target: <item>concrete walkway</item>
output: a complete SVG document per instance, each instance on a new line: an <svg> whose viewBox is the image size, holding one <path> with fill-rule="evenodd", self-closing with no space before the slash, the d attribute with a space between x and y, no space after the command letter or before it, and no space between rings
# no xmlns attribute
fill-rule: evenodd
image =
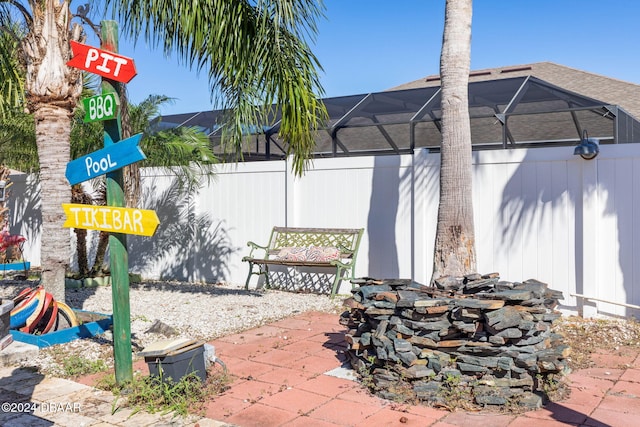
<svg viewBox="0 0 640 427"><path fill-rule="evenodd" d="M381 426L540 427L562 426L619 427L636 426L640 417L640 349L601 349L592 357L597 367L572 373L569 377L572 391L568 400L517 416L488 413L450 412L427 407L397 404L371 396L353 378L352 371L342 367L345 360L344 328L338 324L338 315L311 312L213 341L217 356L224 362L235 379L228 391L207 403L205 417L175 418L170 415L150 414L119 407L113 395L73 381L49 377L17 368L0 368L0 400L11 404L0 412L0 426L198 426L202 427L233 425L244 427L297 426L311 427L350 426ZM137 362L135 367L145 370L146 364Z"/></svg>

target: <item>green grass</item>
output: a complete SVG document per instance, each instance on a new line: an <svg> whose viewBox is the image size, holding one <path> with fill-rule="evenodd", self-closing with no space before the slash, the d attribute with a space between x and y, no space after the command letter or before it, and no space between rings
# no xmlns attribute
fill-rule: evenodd
<svg viewBox="0 0 640 427"><path fill-rule="evenodd" d="M206 382L202 382L194 372L183 377L178 381L164 381L160 376L152 376L134 375L134 379L130 382L120 385L116 383L114 374L106 375L96 387L110 391L119 398L116 401L137 411L144 410L150 413L173 413L184 416L190 413L202 413L206 402L210 398L221 393L227 389L231 380L226 372L210 370ZM114 407L113 412L118 409Z"/></svg>
<svg viewBox="0 0 640 427"><path fill-rule="evenodd" d="M89 360L79 356L74 355L66 357L62 360L62 366L63 374L67 377L73 378L105 371L109 368L108 367L103 360Z"/></svg>

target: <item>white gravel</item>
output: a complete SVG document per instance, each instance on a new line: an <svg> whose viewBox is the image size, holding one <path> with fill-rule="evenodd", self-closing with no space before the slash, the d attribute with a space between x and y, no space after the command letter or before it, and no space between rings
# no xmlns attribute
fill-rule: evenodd
<svg viewBox="0 0 640 427"><path fill-rule="evenodd" d="M167 338L163 335L147 331L158 320L174 329L179 337L193 338L207 341L307 311L340 312L342 300L339 296L332 300L326 295L269 290L245 290L242 286L230 284L199 284L179 282L146 282L142 284L132 284L130 288L130 305L132 344L134 352L142 350L148 343ZM111 333L107 332L96 339L77 340L65 345L57 345L41 350L38 357L28 361L28 365L38 367L45 372L62 375L61 362L69 353L79 355L90 360L102 359L110 366L113 362ZM102 313L112 314L112 290L109 285L93 288L68 289L66 294L67 302L73 308ZM3 280L0 284L0 298L12 298L24 287L37 285L32 282L18 282Z"/></svg>

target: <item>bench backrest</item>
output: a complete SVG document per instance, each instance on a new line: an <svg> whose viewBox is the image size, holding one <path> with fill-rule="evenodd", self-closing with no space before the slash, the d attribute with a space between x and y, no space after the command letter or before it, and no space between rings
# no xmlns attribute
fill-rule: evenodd
<svg viewBox="0 0 640 427"><path fill-rule="evenodd" d="M272 231L268 246L268 254L277 254L282 248L295 247L308 247L312 246L323 247L335 247L342 250L342 258L356 258L357 252L364 229L336 229L314 228L282 227L275 226Z"/></svg>

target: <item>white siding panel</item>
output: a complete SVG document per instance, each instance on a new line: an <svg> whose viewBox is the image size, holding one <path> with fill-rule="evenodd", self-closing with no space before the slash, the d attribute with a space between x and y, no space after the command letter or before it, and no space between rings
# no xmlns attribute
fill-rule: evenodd
<svg viewBox="0 0 640 427"><path fill-rule="evenodd" d="M541 209L540 202L543 196L544 188L539 186L538 179L538 162L520 163L520 168L522 172L522 181L521 198L525 201L521 206L517 216L521 230L520 239L520 245L522 249L521 268L521 274L517 277L510 277L511 280L525 280L529 278L535 278L540 277L537 270L538 262L537 256L538 234L538 225L537 221Z"/></svg>
<svg viewBox="0 0 640 427"><path fill-rule="evenodd" d="M513 201L506 211L505 221L502 226L507 228L503 234L503 243L508 251L507 255L508 264L507 269L504 273L504 277L510 280L517 280L523 276L523 255L522 251L523 245L523 217L529 212L525 209L531 204L530 193L523 193L523 169L521 165L527 165L523 163L521 164L507 164L507 171L510 180L507 181L505 195Z"/></svg>
<svg viewBox="0 0 640 427"><path fill-rule="evenodd" d="M485 272L493 272L498 270L495 266L496 260L493 244L495 238L497 213L496 204L497 199L494 182L495 180L494 175L497 168L493 165L479 165L474 168L473 185L474 196L473 200L474 208L474 222L478 270Z"/></svg>
<svg viewBox="0 0 640 427"><path fill-rule="evenodd" d="M599 230L599 240L600 246L599 250L598 287L598 298L613 301L620 295L618 288L620 281L618 277L619 254L618 219L616 212L617 197L616 186L616 173L617 161L613 159L604 159L598 162L598 176L599 180L598 195L602 214ZM598 303L599 309L610 313L618 311L619 307L604 303Z"/></svg>
<svg viewBox="0 0 640 427"><path fill-rule="evenodd" d="M626 301L628 296L631 297L631 291L634 259L633 258L633 202L629 196L632 194L632 183L630 177L633 177L633 160L628 158L620 158L615 160L615 186L612 190L615 192L614 209L612 213L617 219L616 223L617 227L616 234L618 241L618 262L612 265L612 269L611 274L614 279L613 296L615 301ZM623 307L617 307L615 313L619 315L625 315L626 311Z"/></svg>
<svg viewBox="0 0 640 427"><path fill-rule="evenodd" d="M551 229L545 229L542 236L551 243L551 256L548 260L544 272L539 278L547 283L554 289L560 290L567 296L570 292L569 270L573 276L573 257L570 257L571 249L575 244L573 238L576 226L573 211L573 203L568 191L567 168L567 162L562 161L558 162L551 162L550 175L551 179L549 183L550 189L549 196L544 198L551 208L545 213L552 218Z"/></svg>
<svg viewBox="0 0 640 427"><path fill-rule="evenodd" d="M535 236L535 240L530 242L534 247L536 254L534 263L528 262L535 265L534 270L529 270L524 278L535 278L546 283L555 288L557 285L556 279L552 274L554 264L553 241L551 235L553 228L553 220L552 216L553 208L553 196L549 193L549 189L554 189L554 185L558 185L552 177L552 165L547 162L538 162L536 165L536 191L538 195L537 201L535 220L537 228L530 233L531 237Z"/></svg>
<svg viewBox="0 0 640 427"><path fill-rule="evenodd" d="M495 229L493 233L493 249L495 260L494 268L493 270L500 273L502 278L507 279L513 277L509 271L510 257L513 241L510 230L512 214L511 213L514 209L512 205L517 194L512 185L509 189L505 188L505 183L509 182L511 175L509 164L495 164L494 181L492 185L496 199L494 199L496 220L494 224Z"/></svg>
<svg viewBox="0 0 640 427"><path fill-rule="evenodd" d="M437 208L439 189L439 154L429 154L428 150L420 150L414 157L415 166L414 179L414 192L415 196L414 207L415 228L414 239L415 247L414 270L414 280L427 285L430 281L433 269L433 247L435 240L435 233L437 218Z"/></svg>
<svg viewBox="0 0 640 427"><path fill-rule="evenodd" d="M201 190L197 206L197 214L209 216L217 228L217 233L227 235L225 240L231 252L224 262L228 266L223 275L216 277L208 275L199 279L209 281L229 281L235 283L244 283L248 270L248 264L241 262L242 257L248 255L249 249L246 244L249 240L262 245L267 244L272 226L285 226L285 199L286 195L284 162L266 162L273 168L265 170L265 164L251 163L246 166L260 166L256 170L246 167L244 171L230 171L218 174L215 180ZM202 250L199 255L201 263L206 263L208 258L215 255ZM217 262L219 260L211 259L207 262Z"/></svg>
<svg viewBox="0 0 640 427"><path fill-rule="evenodd" d="M628 282L627 287L630 291L626 298L632 304L640 306L640 261L640 226L640 158L633 159L633 167L630 184L630 197L632 201L632 220L631 225L632 245L631 249L633 262L632 263L633 267L629 272ZM629 315L633 313L628 312Z"/></svg>

